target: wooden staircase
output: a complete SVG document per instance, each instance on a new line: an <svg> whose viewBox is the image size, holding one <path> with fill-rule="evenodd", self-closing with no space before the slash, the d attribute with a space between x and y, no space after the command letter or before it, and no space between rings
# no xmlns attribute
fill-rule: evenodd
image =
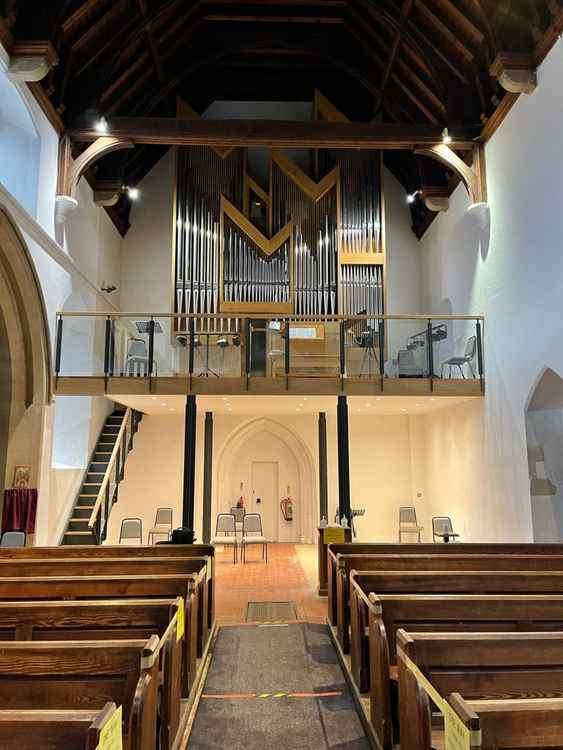
<svg viewBox="0 0 563 750"><path fill-rule="evenodd" d="M116 407L106 420L93 453L64 535L62 541L62 545L89 545L99 543L93 532L89 527L88 523L104 480L115 445L127 411L121 407Z"/></svg>

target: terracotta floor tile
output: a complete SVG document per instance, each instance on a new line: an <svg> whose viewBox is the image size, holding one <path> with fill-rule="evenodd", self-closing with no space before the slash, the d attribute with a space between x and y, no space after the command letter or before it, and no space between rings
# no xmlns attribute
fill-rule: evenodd
<svg viewBox="0 0 563 750"><path fill-rule="evenodd" d="M315 589L316 573L316 548L306 549L300 547L298 556L296 546L292 544L273 543L268 546L268 564L261 560L261 552L258 548L248 551L246 564L232 562L232 552L218 550L216 561L216 615L218 624L223 625L245 622L248 601L291 601L295 603L298 619L314 622L324 622L326 618L327 600L318 596Z"/></svg>

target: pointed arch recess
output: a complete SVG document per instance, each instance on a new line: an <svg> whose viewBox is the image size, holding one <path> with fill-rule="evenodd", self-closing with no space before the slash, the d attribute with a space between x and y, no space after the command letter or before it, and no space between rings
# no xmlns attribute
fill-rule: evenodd
<svg viewBox="0 0 563 750"><path fill-rule="evenodd" d="M217 455L215 476L218 478L213 496L212 517L215 518L221 507L221 501L227 484L226 475L231 459L252 436L261 432L269 432L281 441L294 458L299 473L300 491L301 532L305 540L314 543L319 504L315 481L316 471L315 463L309 447L297 432L289 427L268 417L257 417L249 420L237 426L226 438L220 450Z"/></svg>

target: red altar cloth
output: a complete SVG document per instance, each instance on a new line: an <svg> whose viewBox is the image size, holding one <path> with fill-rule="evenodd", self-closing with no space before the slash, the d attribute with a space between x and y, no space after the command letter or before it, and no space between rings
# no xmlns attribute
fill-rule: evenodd
<svg viewBox="0 0 563 750"><path fill-rule="evenodd" d="M24 531L28 534L33 534L35 530L37 503L37 489L6 489L4 492L4 502L2 520L2 532L15 530Z"/></svg>

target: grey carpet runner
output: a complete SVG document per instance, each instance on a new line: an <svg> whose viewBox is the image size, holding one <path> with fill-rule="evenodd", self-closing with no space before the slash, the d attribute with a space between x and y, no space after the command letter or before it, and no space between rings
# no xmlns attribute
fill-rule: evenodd
<svg viewBox="0 0 563 750"><path fill-rule="evenodd" d="M292 750L328 748L342 750L367 750L369 745L330 638L327 625L297 624L286 625L222 627L219 633L189 743L190 750L207 750L221 748L236 750L273 750L277 748Z"/></svg>

